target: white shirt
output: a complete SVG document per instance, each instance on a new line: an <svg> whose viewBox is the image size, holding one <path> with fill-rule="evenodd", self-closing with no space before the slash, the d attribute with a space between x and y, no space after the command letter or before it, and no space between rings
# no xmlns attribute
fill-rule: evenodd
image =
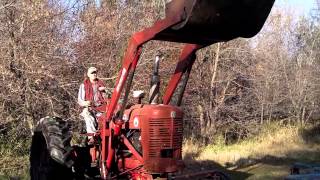
<svg viewBox="0 0 320 180"><path fill-rule="evenodd" d="M84 101L85 102L86 101L85 98L85 88L83 83L82 83L79 88L78 97L78 104L82 107L86 106L85 105ZM93 99L95 106L97 106L101 105L99 101L99 94L97 93L101 93L98 90L98 86L97 84L93 84Z"/></svg>

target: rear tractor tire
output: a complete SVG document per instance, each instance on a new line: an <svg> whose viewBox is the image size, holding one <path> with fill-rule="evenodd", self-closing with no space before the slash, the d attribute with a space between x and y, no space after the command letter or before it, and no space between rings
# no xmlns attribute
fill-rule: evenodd
<svg viewBox="0 0 320 180"><path fill-rule="evenodd" d="M72 137L72 133L69 129L68 123L59 118L55 117L46 117L41 119L37 125L33 135L30 153L30 174L31 180L56 180L73 179L72 171L71 167L73 162L70 157L72 150L70 143Z"/></svg>

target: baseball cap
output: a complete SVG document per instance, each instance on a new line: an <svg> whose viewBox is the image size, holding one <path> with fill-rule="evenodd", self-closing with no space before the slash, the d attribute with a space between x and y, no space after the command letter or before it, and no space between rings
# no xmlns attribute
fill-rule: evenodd
<svg viewBox="0 0 320 180"><path fill-rule="evenodd" d="M92 72L97 72L97 68L93 67L89 67L87 73L87 75L94 73Z"/></svg>

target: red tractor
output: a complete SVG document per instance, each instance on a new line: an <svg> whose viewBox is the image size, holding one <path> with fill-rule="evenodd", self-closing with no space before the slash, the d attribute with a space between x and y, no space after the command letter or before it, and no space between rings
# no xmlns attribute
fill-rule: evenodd
<svg viewBox="0 0 320 180"><path fill-rule="evenodd" d="M250 38L259 32L268 16L275 0L173 0L166 4L166 18L158 21L151 27L134 34L130 40L118 78L110 100L105 109L105 114L99 118L99 132L95 134L96 144L90 149L86 147L70 146L71 133L67 122L57 117L47 117L40 120L34 134L32 141L30 160L30 174L32 180L61 179L147 179L185 179L184 175L179 177L173 175L184 167L182 158L183 122L183 112L180 105L196 55L197 50L218 42L228 41L238 37ZM127 106L130 90L138 61L144 44L151 40L156 40L186 43L182 51L174 73L170 80L162 98L159 97L159 85L160 80L158 74L159 58L157 58L152 78L149 103L143 104L138 101L136 105ZM229 179L222 173L214 172L198 173L194 175L198 177L202 174L209 175L214 179ZM97 162L97 168L89 167L92 160ZM175 102L171 101L174 92L177 98ZM118 102L121 95L123 99L121 107Z"/></svg>

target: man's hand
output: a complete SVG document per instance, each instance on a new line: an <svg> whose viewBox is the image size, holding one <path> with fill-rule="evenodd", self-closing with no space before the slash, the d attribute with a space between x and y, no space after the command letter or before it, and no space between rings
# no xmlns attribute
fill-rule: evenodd
<svg viewBox="0 0 320 180"><path fill-rule="evenodd" d="M100 87L97 89L100 91L105 91L106 89L106 87L102 87L104 86Z"/></svg>
<svg viewBox="0 0 320 180"><path fill-rule="evenodd" d="M84 106L89 107L91 104L91 102L89 101L84 101L83 104Z"/></svg>

